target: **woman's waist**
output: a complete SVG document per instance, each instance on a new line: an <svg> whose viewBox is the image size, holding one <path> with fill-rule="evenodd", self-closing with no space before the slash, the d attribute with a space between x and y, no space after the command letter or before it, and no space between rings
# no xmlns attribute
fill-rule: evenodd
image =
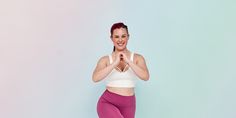
<svg viewBox="0 0 236 118"><path fill-rule="evenodd" d="M134 89L134 87L113 87L107 86L106 89L111 92L119 95L126 96L133 96L135 94Z"/></svg>

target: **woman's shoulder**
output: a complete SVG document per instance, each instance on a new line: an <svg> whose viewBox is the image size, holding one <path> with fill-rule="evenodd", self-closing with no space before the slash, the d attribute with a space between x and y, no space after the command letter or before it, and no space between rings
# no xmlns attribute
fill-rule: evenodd
<svg viewBox="0 0 236 118"><path fill-rule="evenodd" d="M100 57L99 61L105 61L109 60L109 55L104 55Z"/></svg>
<svg viewBox="0 0 236 118"><path fill-rule="evenodd" d="M132 53L134 53L134 57L139 58L144 58L142 54L134 52Z"/></svg>
<svg viewBox="0 0 236 118"><path fill-rule="evenodd" d="M134 61L140 61L145 60L143 55L139 53L136 53L135 51L134 56Z"/></svg>
<svg viewBox="0 0 236 118"><path fill-rule="evenodd" d="M100 57L98 63L103 63L107 64L109 61L109 55L104 55Z"/></svg>

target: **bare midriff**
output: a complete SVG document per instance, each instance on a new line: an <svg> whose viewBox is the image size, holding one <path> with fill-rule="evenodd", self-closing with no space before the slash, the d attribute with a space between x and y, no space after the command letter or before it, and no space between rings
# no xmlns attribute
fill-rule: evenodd
<svg viewBox="0 0 236 118"><path fill-rule="evenodd" d="M124 96L130 96L134 95L134 88L132 87L133 88L129 88L115 87L111 87L107 86L107 88L106 86L107 90L113 93L114 93Z"/></svg>

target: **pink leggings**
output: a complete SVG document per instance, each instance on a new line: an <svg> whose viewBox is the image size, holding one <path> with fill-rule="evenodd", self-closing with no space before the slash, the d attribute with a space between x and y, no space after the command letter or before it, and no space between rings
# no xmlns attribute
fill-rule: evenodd
<svg viewBox="0 0 236 118"><path fill-rule="evenodd" d="M111 91L106 90L102 95L99 100L97 104L97 110L99 118L133 118L135 117L135 113L136 105L135 95L131 96L125 96L119 95L115 93L109 92Z"/></svg>

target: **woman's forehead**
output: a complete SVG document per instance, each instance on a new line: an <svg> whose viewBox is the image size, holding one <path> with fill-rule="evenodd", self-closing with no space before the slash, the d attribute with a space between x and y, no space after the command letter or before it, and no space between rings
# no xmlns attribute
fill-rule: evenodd
<svg viewBox="0 0 236 118"><path fill-rule="evenodd" d="M118 29L114 29L113 34L127 34L127 30L124 28L116 28Z"/></svg>

